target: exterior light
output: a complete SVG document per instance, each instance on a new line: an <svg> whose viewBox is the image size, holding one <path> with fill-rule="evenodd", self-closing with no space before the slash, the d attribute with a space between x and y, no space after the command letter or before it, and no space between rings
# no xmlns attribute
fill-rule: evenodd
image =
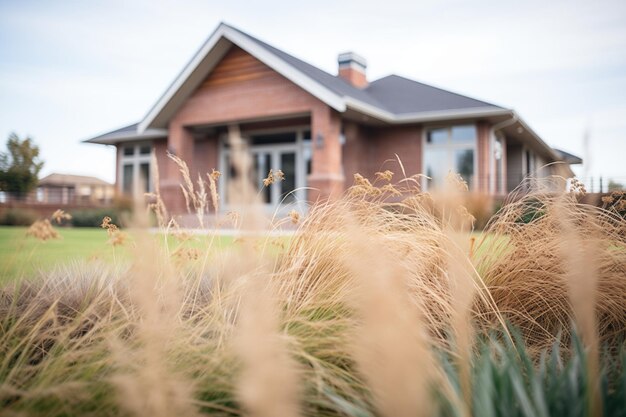
<svg viewBox="0 0 626 417"><path fill-rule="evenodd" d="M315 142L316 148L323 148L324 146L324 136L320 133L318 133L315 137Z"/></svg>

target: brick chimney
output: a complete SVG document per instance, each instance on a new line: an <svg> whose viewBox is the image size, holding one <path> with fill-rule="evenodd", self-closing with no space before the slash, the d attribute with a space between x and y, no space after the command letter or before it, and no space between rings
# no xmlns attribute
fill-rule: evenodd
<svg viewBox="0 0 626 417"><path fill-rule="evenodd" d="M353 52L346 52L338 55L338 75L353 85L358 88L364 88L368 86L368 82L366 76L366 71L367 63L365 59L359 55Z"/></svg>

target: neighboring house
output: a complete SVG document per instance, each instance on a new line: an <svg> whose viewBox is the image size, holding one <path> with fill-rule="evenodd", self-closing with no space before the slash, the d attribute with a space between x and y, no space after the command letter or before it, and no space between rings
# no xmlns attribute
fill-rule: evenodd
<svg viewBox="0 0 626 417"><path fill-rule="evenodd" d="M371 178L376 171L392 168L400 176L399 167L388 162L399 156L407 176L423 173L432 179L423 181L423 188L428 189L441 183L449 171L458 172L467 180L472 190L492 194L504 194L513 189L528 175L548 175L558 172L571 176L570 163L580 163L549 146L512 110L394 75L371 81L366 77L366 60L354 53L339 54L337 75L332 75L222 22L141 122L87 140L87 142L117 146L116 183L119 191L131 193L135 179L141 177L146 190L152 190L153 154L158 160L161 193L170 211L179 212L185 210L178 167L165 156L168 151L187 161L194 178L215 168L223 173L219 183L222 191L231 174L227 136L229 126L237 125L253 156L253 178L260 186L269 169L282 169L286 180L262 191L263 202L275 207L279 202L310 201L336 195L352 184L355 172Z"/></svg>
<svg viewBox="0 0 626 417"><path fill-rule="evenodd" d="M115 194L115 189L113 185L98 178L86 176L53 173L39 180L37 191L37 201L46 204L73 205L81 205L110 204Z"/></svg>

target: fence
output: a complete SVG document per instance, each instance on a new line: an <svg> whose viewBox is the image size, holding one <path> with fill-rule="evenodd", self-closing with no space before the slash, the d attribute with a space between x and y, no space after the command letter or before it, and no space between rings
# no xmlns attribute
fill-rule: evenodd
<svg viewBox="0 0 626 417"><path fill-rule="evenodd" d="M613 191L622 190L626 190L626 176L611 177L595 176L591 176L587 177L576 177L585 184L586 190L590 193L605 193Z"/></svg>
<svg viewBox="0 0 626 417"><path fill-rule="evenodd" d="M86 208L95 207L109 206L113 203L111 198L97 198L87 195L77 195L71 192L64 192L60 189L49 189L44 193L40 190L36 190L23 195L18 196L8 193L0 191L0 205L17 207L26 205L31 206L44 205L54 205L58 208L72 207L77 208L82 207Z"/></svg>

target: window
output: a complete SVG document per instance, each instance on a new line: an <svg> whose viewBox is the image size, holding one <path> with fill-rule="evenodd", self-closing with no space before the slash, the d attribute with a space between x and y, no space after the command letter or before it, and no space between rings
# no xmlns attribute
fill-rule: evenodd
<svg viewBox="0 0 626 417"><path fill-rule="evenodd" d="M151 177L151 159L152 147L151 143L142 143L138 144L124 145L120 163L121 189L124 194L132 195L135 185L135 181L141 181L138 185L144 193L152 190Z"/></svg>
<svg viewBox="0 0 626 417"><path fill-rule="evenodd" d="M125 194L131 194L133 185L134 177L133 175L134 171L134 167L132 163L125 163L123 166L122 177L122 181L123 187L122 189Z"/></svg>
<svg viewBox="0 0 626 417"><path fill-rule="evenodd" d="M536 164L535 155L532 151L526 149L525 154L525 170L524 174L527 176L535 175Z"/></svg>
<svg viewBox="0 0 626 417"><path fill-rule="evenodd" d="M258 188L258 195L261 201L269 207L274 207L280 203L288 205L299 205L306 200L306 191L307 177L310 172L312 152L311 145L311 133L309 129L301 128L295 128L287 131L268 131L250 132L243 136L250 146L249 151L252 158L250 177L251 182ZM232 203L228 193L227 183L238 175L231 163L231 152L225 139L220 154L220 170L223 174L220 178L220 189L224 190L222 195L224 199L223 209ZM284 175L284 179L269 187L263 187L263 179L267 176L270 169L274 171L281 170Z"/></svg>
<svg viewBox="0 0 626 417"><path fill-rule="evenodd" d="M431 129L427 131L425 147L424 148L424 161L425 173L431 180L427 183L427 187L439 187L443 185L449 172L457 173L461 175L471 189L475 184L475 165L476 143L477 136L475 126L473 125L461 125L450 127Z"/></svg>

